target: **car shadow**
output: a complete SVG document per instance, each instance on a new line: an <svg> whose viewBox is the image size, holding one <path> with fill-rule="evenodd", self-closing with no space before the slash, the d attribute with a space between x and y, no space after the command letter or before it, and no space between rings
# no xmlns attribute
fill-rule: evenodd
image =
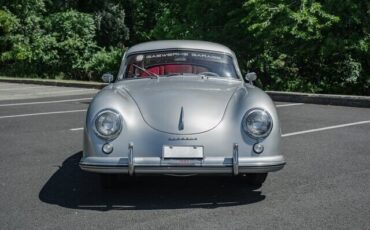
<svg viewBox="0 0 370 230"><path fill-rule="evenodd" d="M265 196L252 188L237 181L232 177L177 177L161 176L135 177L127 179L122 179L118 188L113 190L102 189L100 185L99 175L82 171L78 165L82 152L79 152L67 158L59 168L43 187L39 194L39 199L43 202L73 209L84 209L104 211L113 210L140 210L173 209L200 208L212 209L220 207L242 205L258 202L264 200Z"/></svg>

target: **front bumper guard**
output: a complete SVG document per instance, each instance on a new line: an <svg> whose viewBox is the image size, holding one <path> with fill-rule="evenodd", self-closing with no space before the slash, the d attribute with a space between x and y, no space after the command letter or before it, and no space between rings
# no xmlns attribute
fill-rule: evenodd
<svg viewBox="0 0 370 230"><path fill-rule="evenodd" d="M263 173L277 171L283 168L285 164L284 158L280 155L277 159L261 162L256 161L252 162L245 162L244 158L240 158L238 144L233 144L233 152L231 162L220 164L214 164L210 163L206 164L202 164L201 160L194 160L187 164L178 164L178 160L167 161L166 163L162 163L158 165L153 163L143 163L143 158L135 158L134 153L134 144L131 142L128 147L129 149L129 153L127 158L119 158L127 160L116 162L105 162L90 161L85 159L80 162L81 169L87 171L101 173L117 173L128 174L131 176L135 174L230 174L235 175L247 173Z"/></svg>
<svg viewBox="0 0 370 230"><path fill-rule="evenodd" d="M233 161L233 173L235 176L239 174L239 159L238 144L235 143L233 147L233 158L232 163Z"/></svg>
<svg viewBox="0 0 370 230"><path fill-rule="evenodd" d="M130 142L129 147L128 165L128 173L130 176L134 175L135 167L135 160L134 156L133 147L134 147L132 142Z"/></svg>

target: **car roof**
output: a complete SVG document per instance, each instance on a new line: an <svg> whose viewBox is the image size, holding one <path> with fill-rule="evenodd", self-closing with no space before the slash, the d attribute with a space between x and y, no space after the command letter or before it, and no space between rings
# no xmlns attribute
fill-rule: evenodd
<svg viewBox="0 0 370 230"><path fill-rule="evenodd" d="M129 54L139 52L150 51L154 50L177 49L190 49L201 50L214 51L234 55L234 53L227 47L223 45L211 42L204 41L186 40L161 40L159 41L153 41L142 43L135 45L128 49L127 54Z"/></svg>

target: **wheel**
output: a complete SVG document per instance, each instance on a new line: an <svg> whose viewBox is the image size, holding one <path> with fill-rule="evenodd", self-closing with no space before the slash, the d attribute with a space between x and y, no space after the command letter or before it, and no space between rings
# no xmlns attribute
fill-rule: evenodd
<svg viewBox="0 0 370 230"><path fill-rule="evenodd" d="M258 188L262 186L262 185L265 181L267 177L268 173L249 173L242 176L243 180L244 181L248 184L252 186L258 187Z"/></svg>
<svg viewBox="0 0 370 230"><path fill-rule="evenodd" d="M118 187L119 183L119 175L115 174L100 174L100 181L102 188L107 189L113 189Z"/></svg>

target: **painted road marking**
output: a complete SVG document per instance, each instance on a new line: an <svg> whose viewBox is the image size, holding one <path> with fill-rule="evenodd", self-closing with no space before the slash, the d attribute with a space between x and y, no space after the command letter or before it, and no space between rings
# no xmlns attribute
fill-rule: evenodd
<svg viewBox="0 0 370 230"><path fill-rule="evenodd" d="M83 127L79 128L73 128L69 130L71 131L80 131L84 129Z"/></svg>
<svg viewBox="0 0 370 230"><path fill-rule="evenodd" d="M303 131L295 132L284 134L282 134L282 137L285 137L297 135L308 133L316 132L333 129L341 128L345 127L358 125L370 123L370 119L369 121L363 121L351 123L344 124L332 126L325 127L316 129L312 129ZM74 129L70 129L70 131L79 131L84 129L82 128L72 128Z"/></svg>
<svg viewBox="0 0 370 230"><path fill-rule="evenodd" d="M57 114L74 113L80 112L84 112L87 110L71 110L67 111L63 111L47 112L40 113L24 114L12 115L4 116L0 116L0 119L11 118L23 117L34 116L46 115Z"/></svg>
<svg viewBox="0 0 370 230"><path fill-rule="evenodd" d="M276 105L276 107L286 107L293 106L304 105L304 103L293 103L289 104L284 104Z"/></svg>
<svg viewBox="0 0 370 230"><path fill-rule="evenodd" d="M0 107L8 106L12 106L29 105L44 104L55 103L72 102L76 101L80 101L89 100L93 98L81 98L79 99L71 99L63 100L47 101L31 102L20 103L4 104L0 104Z"/></svg>
<svg viewBox="0 0 370 230"><path fill-rule="evenodd" d="M0 104L0 107L9 106L13 106L28 105L43 104L56 103L71 102L76 101L80 101L89 100L93 98L79 98L81 99L76 99L60 100L50 101L32 102L18 103L4 104ZM292 104L288 104L276 105L276 107L282 107L293 106L302 105L305 103L296 103ZM75 91L77 91L76 89Z"/></svg>
<svg viewBox="0 0 370 230"><path fill-rule="evenodd" d="M368 121L363 121L351 123L344 124L332 126L325 127L321 128L313 129L302 131L295 132L284 134L282 134L282 137L287 137L292 136L309 133L317 132L334 129L346 127L350 126L354 126L364 124L370 123L370 120L366 120Z"/></svg>

